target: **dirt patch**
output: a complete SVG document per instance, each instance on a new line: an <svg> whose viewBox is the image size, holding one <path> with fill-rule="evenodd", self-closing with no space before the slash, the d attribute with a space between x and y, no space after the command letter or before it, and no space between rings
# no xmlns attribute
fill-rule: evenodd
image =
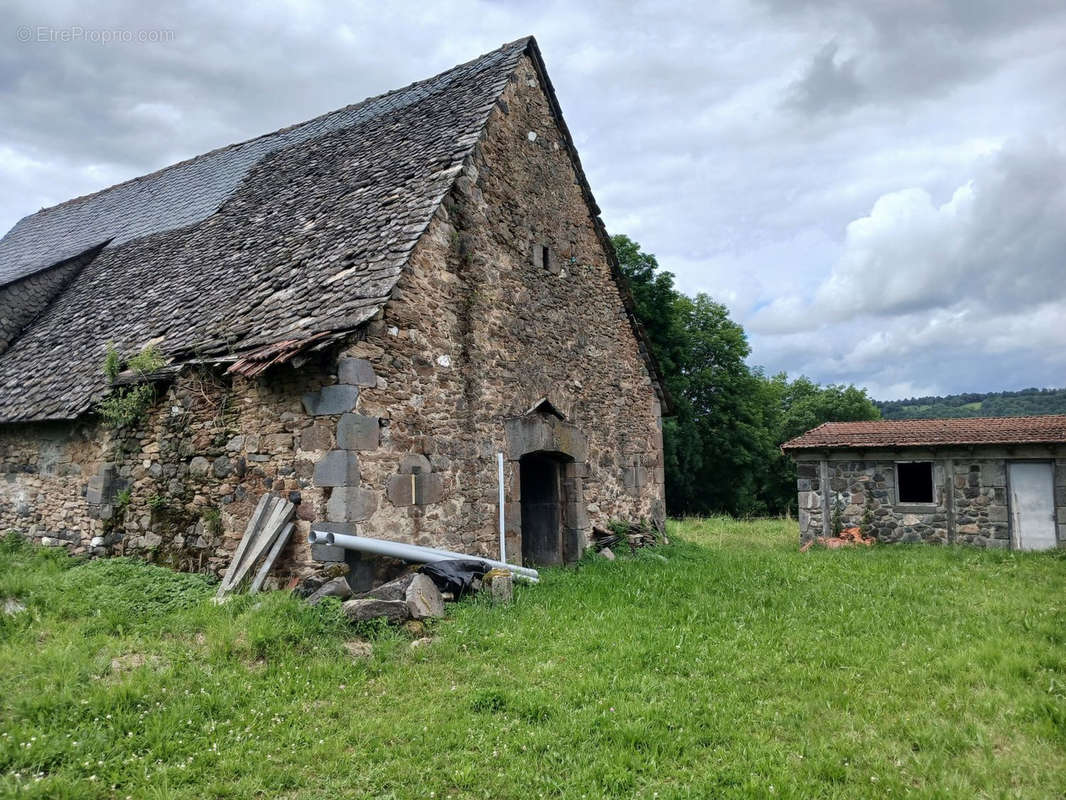
<svg viewBox="0 0 1066 800"><path fill-rule="evenodd" d="M349 655L354 659L368 658L373 655L373 645L369 642L358 640L344 641L344 646Z"/></svg>
<svg viewBox="0 0 1066 800"><path fill-rule="evenodd" d="M147 655L139 653L130 653L114 658L110 662L110 672L114 675L118 675L135 670L146 665L157 671L167 666L167 662L159 656L153 655Z"/></svg>

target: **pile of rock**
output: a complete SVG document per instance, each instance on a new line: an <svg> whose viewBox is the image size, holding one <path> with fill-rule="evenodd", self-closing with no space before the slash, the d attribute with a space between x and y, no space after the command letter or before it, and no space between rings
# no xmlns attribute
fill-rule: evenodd
<svg viewBox="0 0 1066 800"><path fill-rule="evenodd" d="M453 594L441 591L428 575L412 571L364 593L354 595L345 576L341 575L325 581L307 596L307 601L313 605L328 597L337 597L344 600L342 608L345 617L352 623L382 618L392 623L439 618L445 615L445 602L456 599ZM486 586L491 592L492 600L497 603L511 602L513 596L513 577L508 570L491 570L472 588L476 591Z"/></svg>

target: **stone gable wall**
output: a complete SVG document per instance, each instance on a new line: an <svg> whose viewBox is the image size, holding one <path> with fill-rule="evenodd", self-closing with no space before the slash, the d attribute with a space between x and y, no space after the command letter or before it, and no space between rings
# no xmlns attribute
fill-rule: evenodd
<svg viewBox="0 0 1066 800"><path fill-rule="evenodd" d="M583 534L612 518L662 520L664 512L660 408L574 171L531 63L525 58L490 118L487 133L425 233L381 318L368 325L366 338L346 350L344 356L367 361L377 380L359 395L359 415L381 420L379 447L358 453L360 479L346 508L336 502L330 520L338 529L493 556L498 552L497 452L506 452L507 528L511 555L520 545L520 492L517 453L509 452L505 422L522 416L544 396L565 415L587 449L566 470L567 490L583 499L569 523Z"/></svg>

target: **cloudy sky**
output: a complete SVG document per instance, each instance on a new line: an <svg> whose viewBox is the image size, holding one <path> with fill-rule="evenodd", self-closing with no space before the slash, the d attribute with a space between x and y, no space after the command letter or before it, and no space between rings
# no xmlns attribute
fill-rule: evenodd
<svg viewBox="0 0 1066 800"><path fill-rule="evenodd" d="M686 293L705 292L725 303L750 334L754 364L826 382L856 382L883 400L919 394L1066 385L1066 3L1056 0L753 0L749 2L528 2L200 3L177 0L157 9L141 3L9 2L0 25L0 182L0 228L6 230L27 213L219 146L270 131L441 71L528 33L536 34L609 230L627 233L660 258Z"/></svg>

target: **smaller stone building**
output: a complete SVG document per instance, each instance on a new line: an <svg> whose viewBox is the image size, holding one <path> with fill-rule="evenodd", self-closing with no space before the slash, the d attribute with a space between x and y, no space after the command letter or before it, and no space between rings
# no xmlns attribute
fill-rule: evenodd
<svg viewBox="0 0 1066 800"><path fill-rule="evenodd" d="M1035 417L875 421L826 423L781 446L797 462L800 541L831 535L835 516L844 527L860 526L881 542L965 543L979 546L1034 550L1066 545L1066 414Z"/></svg>

